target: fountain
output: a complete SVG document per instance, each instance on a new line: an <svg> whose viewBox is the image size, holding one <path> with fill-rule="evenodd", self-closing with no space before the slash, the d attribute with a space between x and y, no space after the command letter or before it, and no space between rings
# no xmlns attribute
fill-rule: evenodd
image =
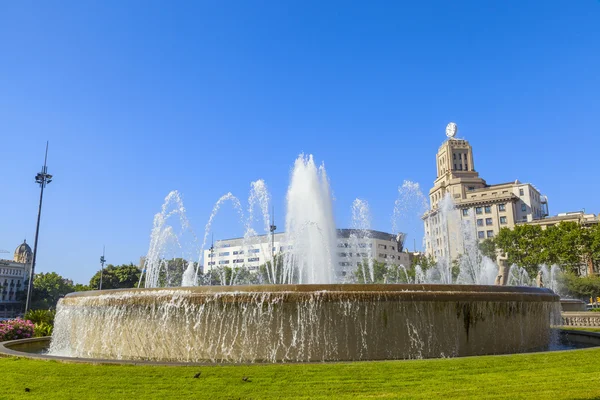
<svg viewBox="0 0 600 400"><path fill-rule="evenodd" d="M167 217L178 216L187 230L188 225L179 196L175 194L168 196L167 205L175 204L175 212L166 206L155 219L146 272L145 288L71 293L59 302L49 354L86 358L190 362L293 362L421 358L513 353L546 348L552 340L550 327L558 316L558 297L551 290L542 288L477 285L489 281L488 266L474 251L459 267L459 282L472 285L456 285L450 260L443 257L436 267L424 270L416 266L412 284L349 284L336 263L336 235L329 182L324 166L317 167L312 156L301 155L295 162L287 194L286 239L288 251L284 253L281 271L272 264L268 284L233 286L196 286L200 276L195 263L189 263L181 278L184 287L166 287L172 280L160 278L166 274L161 259L163 242L177 242L178 235L164 223ZM268 209L268 194L261 180L252 189L249 204L250 219L255 205L261 210L266 231L269 224ZM360 231L369 228L368 204L358 198L353 205L353 227L357 231L356 242L360 241ZM244 221L241 205L230 193L218 201L207 223L199 258L207 241L210 226L221 204L230 200ZM246 220L244 240L250 243L256 233ZM410 281L405 266L397 271L396 281ZM442 215L452 218L451 203L442 205ZM366 277L373 281L372 265Z"/></svg>

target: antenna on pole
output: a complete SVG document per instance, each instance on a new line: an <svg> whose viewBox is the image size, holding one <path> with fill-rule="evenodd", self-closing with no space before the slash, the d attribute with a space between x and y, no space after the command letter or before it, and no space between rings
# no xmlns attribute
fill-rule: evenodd
<svg viewBox="0 0 600 400"><path fill-rule="evenodd" d="M37 220L35 237L34 246L29 277L29 281L27 289L25 312L29 311L33 293L33 283L35 272L39 234L43 196L44 189L46 185L52 182L53 176L47 173L47 160L49 143L47 140L46 147L44 164L41 171L35 177L35 181L40 187L40 195Z"/></svg>

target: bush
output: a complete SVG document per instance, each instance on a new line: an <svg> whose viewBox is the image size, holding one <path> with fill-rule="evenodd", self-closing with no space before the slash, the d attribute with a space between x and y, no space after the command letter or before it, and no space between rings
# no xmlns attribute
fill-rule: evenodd
<svg viewBox="0 0 600 400"><path fill-rule="evenodd" d="M591 298L595 298L600 296L600 277L596 276L591 276L579 277L571 273L561 274L560 280L569 295L578 298L588 300Z"/></svg>
<svg viewBox="0 0 600 400"><path fill-rule="evenodd" d="M0 322L0 342L4 341L21 339L28 338L32 337L34 333L34 324L30 321L19 319L14 319Z"/></svg>
<svg viewBox="0 0 600 400"><path fill-rule="evenodd" d="M44 322L40 322L42 323L36 323L34 327L34 337L41 337L52 336L53 326Z"/></svg>
<svg viewBox="0 0 600 400"><path fill-rule="evenodd" d="M40 337L51 336L53 330L54 320L56 312L55 310L46 310L40 309L38 310L30 310L25 314L24 318L34 323L34 337Z"/></svg>
<svg viewBox="0 0 600 400"><path fill-rule="evenodd" d="M36 324L44 323L52 326L54 324L54 320L56 312L55 310L49 310L39 309L37 310L30 310L24 315L24 319L32 322Z"/></svg>

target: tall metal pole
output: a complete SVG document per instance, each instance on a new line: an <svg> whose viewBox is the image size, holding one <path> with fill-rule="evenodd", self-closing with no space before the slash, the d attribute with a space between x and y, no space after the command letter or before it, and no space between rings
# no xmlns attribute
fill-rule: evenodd
<svg viewBox="0 0 600 400"><path fill-rule="evenodd" d="M52 181L52 175L47 173L47 165L48 143L47 141L44 164L41 172L36 175L35 180L40 186L40 197L38 211L37 221L33 253L32 258L29 281L27 291L26 303L25 308L26 313L29 309L32 299L33 285L34 278L38 244L39 233L44 187Z"/></svg>
<svg viewBox="0 0 600 400"><path fill-rule="evenodd" d="M103 272L105 260L105 246L103 246L103 253L101 257L100 256L101 270L99 290L102 290L103 276Z"/></svg>

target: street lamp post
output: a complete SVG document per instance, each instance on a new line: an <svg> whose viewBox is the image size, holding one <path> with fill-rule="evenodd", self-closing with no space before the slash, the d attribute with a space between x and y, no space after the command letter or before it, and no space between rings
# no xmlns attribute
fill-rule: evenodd
<svg viewBox="0 0 600 400"><path fill-rule="evenodd" d="M101 270L99 290L102 290L103 274L104 264L106 260L105 259L105 248L103 245L103 253L101 257L100 256Z"/></svg>
<svg viewBox="0 0 600 400"><path fill-rule="evenodd" d="M29 311L32 295L36 260L38 243L40 222L44 189L47 184L51 183L53 176L47 173L47 165L48 143L47 141L44 164L41 171L36 175L35 180L40 186L40 197L38 211L37 221L33 253L32 258L29 281L27 291L26 303L25 308L25 312Z"/></svg>

